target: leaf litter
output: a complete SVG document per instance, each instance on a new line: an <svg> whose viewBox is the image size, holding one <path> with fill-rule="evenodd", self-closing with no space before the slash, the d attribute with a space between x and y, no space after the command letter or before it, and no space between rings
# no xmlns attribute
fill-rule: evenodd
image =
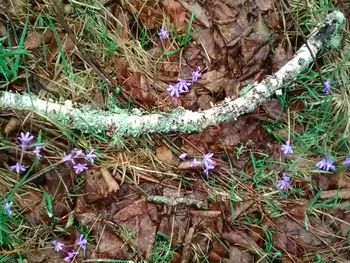
<svg viewBox="0 0 350 263"><path fill-rule="evenodd" d="M100 148L107 149L105 153L111 157L80 176L75 175L65 164L60 164L53 170L44 173L43 180L34 181L40 191L29 189L17 196L17 205L30 225L54 224L55 236L60 234L66 243L72 244L82 228L94 239L89 239L85 257L98 259L151 259L154 255L158 233L162 233L171 238L168 248L174 248L173 262L198 262L199 258L207 256L211 262L252 262L255 257L270 253L264 244L266 235L261 226L272 230L271 243L288 261L295 262L296 258L335 245L349 234L350 217L345 209L320 209L324 218L308 214L310 207L292 202L284 208L264 198L275 190L267 187L263 196L258 194L257 180L259 163L251 163L255 155L280 157L272 138L266 131L264 125L287 118L280 100L274 98L253 113L208 129L198 134L164 136L161 140L145 138L143 143L150 147L147 152L138 151L139 143L130 141L124 158L117 157L114 151L126 150L119 145L113 147L101 143ZM261 80L281 67L294 54L290 42L283 42L282 22L275 1L180 1L173 0L144 2L139 0L108 4L108 10L105 14L105 27L100 36L106 38L98 45L105 45L114 36L121 45L106 59L104 54L96 52L96 59L119 84L124 96L148 109L168 111L179 106L195 111L208 109L227 96L234 100L247 85ZM25 37L24 48L33 51L30 56L33 61L46 56L48 65L40 64L39 69L34 69L33 78L57 82L63 71L58 65L60 60L70 60L76 72L84 72L87 66L69 35L57 24L57 36L49 29L44 30L33 27ZM333 197L336 192L349 190L348 174L344 172L332 176L314 173L314 181L324 192L320 194L320 199ZM177 157L184 152L198 157L209 152L215 153L215 166L219 177L205 177L200 166L193 165L193 160L181 160ZM170 98L166 90L168 85L180 79L191 80L191 74L198 66L203 71L200 79L191 85L191 89L177 98ZM21 125L40 129L30 117L25 119L9 118L3 112L1 128L7 136L19 132ZM93 99L102 108L119 88L109 85L101 92L96 89L86 90L84 95ZM50 248L42 248L40 254L29 253L27 257L30 262L62 262L62 258ZM67 22L79 37L85 49L93 51L97 44L78 34L86 24L72 16L67 16ZM53 199L54 220L49 218L46 211L43 190ZM245 188L236 192L232 183L233 177L241 178ZM160 40L157 35L160 28L169 30L170 39ZM63 148L58 136L51 135L50 146ZM25 89L24 83L9 84L10 89L20 91ZM98 11L87 4L87 10L94 15L102 15ZM16 151L9 151L6 158L16 160ZM44 10L43 4L36 3L33 11ZM69 85L72 80L66 79L56 86ZM79 254L75 260L82 263L85 255ZM309 195L314 195L310 189L301 188ZM206 206L194 206L196 202L206 203ZM74 143L87 144L86 140L78 140ZM9 184L1 179L1 187ZM70 6L79 9L79 3ZM49 167L49 158L43 166ZM329 196L326 191L335 191ZM67 7L68 12L75 10ZM63 95L58 89L56 94ZM333 231L334 226L340 233Z"/></svg>

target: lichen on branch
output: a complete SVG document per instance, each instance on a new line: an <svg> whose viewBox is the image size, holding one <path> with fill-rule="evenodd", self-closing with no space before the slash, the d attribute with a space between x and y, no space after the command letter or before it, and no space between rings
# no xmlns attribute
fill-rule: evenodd
<svg viewBox="0 0 350 263"><path fill-rule="evenodd" d="M157 133L180 132L188 133L201 131L210 126L218 124L228 120L234 120L242 115L253 111L260 105L268 100L277 90L282 88L295 79L297 75L307 68L313 60L312 57L317 55L323 47L330 47L335 48L339 45L341 32L345 25L345 17L340 11L335 11L326 16L325 21L314 29L306 44L302 45L290 61L289 61L278 71L261 82L253 84L250 90L241 97L234 100L227 98L210 109L198 112L194 112L183 108L178 108L166 113L146 113L136 109L130 111L122 110L117 113L90 108L86 105L80 105L74 106L70 103L60 104L55 102L43 100L31 94L26 94L22 95L9 92L0 92L0 108L9 108L19 110L29 110L75 129L85 132L100 133L108 131L112 134L137 136L144 133Z"/></svg>

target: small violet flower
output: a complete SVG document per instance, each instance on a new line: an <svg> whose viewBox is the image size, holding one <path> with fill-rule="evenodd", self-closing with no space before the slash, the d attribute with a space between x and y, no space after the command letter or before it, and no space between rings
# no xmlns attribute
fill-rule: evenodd
<svg viewBox="0 0 350 263"><path fill-rule="evenodd" d="M179 159L184 160L187 158L188 154L186 153L182 153L179 157Z"/></svg>
<svg viewBox="0 0 350 263"><path fill-rule="evenodd" d="M281 178L277 181L277 187L281 190L285 191L288 190L288 189L291 185L291 180L290 176L289 176L285 173L283 173Z"/></svg>
<svg viewBox="0 0 350 263"><path fill-rule="evenodd" d="M317 161L316 167L320 169L320 170L329 171L335 171L335 169L336 169L334 165L333 166L334 161L330 156L326 156L326 157L318 162Z"/></svg>
<svg viewBox="0 0 350 263"><path fill-rule="evenodd" d="M348 168L349 166L350 168L350 156L346 158L342 163L342 164Z"/></svg>
<svg viewBox="0 0 350 263"><path fill-rule="evenodd" d="M200 68L201 67L197 67L197 68L196 70L192 72L192 82L194 82L198 81L198 80L202 75Z"/></svg>
<svg viewBox="0 0 350 263"><path fill-rule="evenodd" d="M162 27L158 33L158 35L161 40L165 40L169 38L169 32L165 29L167 28Z"/></svg>
<svg viewBox="0 0 350 263"><path fill-rule="evenodd" d="M323 83L323 87L322 91L326 94L328 95L331 91L331 81L329 80L324 80Z"/></svg>
<svg viewBox="0 0 350 263"><path fill-rule="evenodd" d="M35 146L35 150L34 148L33 152L35 155L37 159L41 159L42 156L41 153L42 146Z"/></svg>
<svg viewBox="0 0 350 263"><path fill-rule="evenodd" d="M67 254L65 258L64 257L64 261L65 261L69 262L73 260L78 253L79 252L72 251L71 252L67 252Z"/></svg>
<svg viewBox="0 0 350 263"><path fill-rule="evenodd" d="M17 174L19 174L25 171L26 171L26 170L28 167L24 165L19 162L16 163L16 164L10 167L12 171L16 171Z"/></svg>
<svg viewBox="0 0 350 263"><path fill-rule="evenodd" d="M169 84L168 88L167 89L167 90L170 94L172 97L179 97L180 93L179 95L179 89L178 85Z"/></svg>
<svg viewBox="0 0 350 263"><path fill-rule="evenodd" d="M80 150L76 148L75 147L72 151L73 158L85 158L85 155L82 150Z"/></svg>
<svg viewBox="0 0 350 263"><path fill-rule="evenodd" d="M13 202L8 202L6 203L5 203L4 207L4 211L9 215L13 215Z"/></svg>
<svg viewBox="0 0 350 263"><path fill-rule="evenodd" d="M34 136L30 134L32 133L26 132L25 135L22 131L19 136L18 139L22 148L27 148L31 143L34 138Z"/></svg>
<svg viewBox="0 0 350 263"><path fill-rule="evenodd" d="M96 154L92 153L95 151L93 150L89 150L91 151L85 154L85 159L92 164L94 164L94 161L96 157Z"/></svg>
<svg viewBox="0 0 350 263"><path fill-rule="evenodd" d="M178 79L178 83L176 84L178 87L179 93L184 93L189 91L189 88L191 84L186 80L184 79Z"/></svg>
<svg viewBox="0 0 350 263"><path fill-rule="evenodd" d="M83 163L84 164L79 163L73 166L74 170L75 168L75 173L78 174L79 174L86 171L87 170L88 170L87 164Z"/></svg>
<svg viewBox="0 0 350 263"><path fill-rule="evenodd" d="M53 241L52 242L53 247L54 245L54 250L57 252L59 252L63 250L64 246L64 244L62 242L55 240Z"/></svg>
<svg viewBox="0 0 350 263"><path fill-rule="evenodd" d="M70 163L75 164L74 158L73 158L72 154L66 154L64 151L62 160L65 162L72 162Z"/></svg>
<svg viewBox="0 0 350 263"><path fill-rule="evenodd" d="M84 237L84 236L85 235L81 234L77 243L77 245L81 248L85 250L88 242L87 241Z"/></svg>
<svg viewBox="0 0 350 263"><path fill-rule="evenodd" d="M197 167L202 165L202 163L195 158L194 158L191 164L191 167Z"/></svg>
<svg viewBox="0 0 350 263"><path fill-rule="evenodd" d="M289 141L286 141L286 143L281 145L281 148L280 148L283 154L285 155L292 154L293 152L293 147L291 146Z"/></svg>
<svg viewBox="0 0 350 263"><path fill-rule="evenodd" d="M208 153L203 156L203 166L205 174L208 175L210 170L211 170L215 168L214 165L214 160L213 162L212 158L214 154L212 153Z"/></svg>

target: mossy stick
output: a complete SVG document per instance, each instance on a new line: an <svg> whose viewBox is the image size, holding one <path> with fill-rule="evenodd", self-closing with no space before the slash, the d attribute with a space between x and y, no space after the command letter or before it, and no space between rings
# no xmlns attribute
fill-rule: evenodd
<svg viewBox="0 0 350 263"><path fill-rule="evenodd" d="M108 132L113 135L126 135L137 136L144 133L157 133L180 132L188 133L193 132L199 132L212 125L216 125L225 121L237 119L241 115L254 111L260 105L268 100L275 92L275 91L284 87L296 78L298 74L305 70L313 60L310 51L315 57L323 47L335 48L340 44L341 32L345 25L345 17L340 11L335 11L326 16L325 20L321 25L317 26L307 41L307 45L302 45L291 60L285 64L282 68L272 75L267 77L261 82L252 85L250 90L242 96L234 100L227 98L223 101L215 105L210 109L198 112L194 112L183 108L178 108L166 113L149 113L136 109L130 111L122 110L118 113L93 109L85 105L74 105L70 102L62 104L44 100L30 94L26 94L22 95L9 92L0 92L0 108L9 108L19 110L31 110L38 114L43 115L50 119L61 123L71 128L83 131L89 133Z"/></svg>

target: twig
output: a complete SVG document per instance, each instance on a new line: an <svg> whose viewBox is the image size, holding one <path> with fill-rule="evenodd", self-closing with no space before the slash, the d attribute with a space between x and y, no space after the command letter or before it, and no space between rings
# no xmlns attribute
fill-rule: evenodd
<svg viewBox="0 0 350 263"><path fill-rule="evenodd" d="M206 200L201 200L195 199L188 197L178 197L172 198L164 196L156 195L150 195L147 197L147 201L156 203L161 204L165 204L170 206L174 206L182 204L189 206L194 206L198 208L199 209L208 209L208 201Z"/></svg>
<svg viewBox="0 0 350 263"><path fill-rule="evenodd" d="M286 86L297 77L297 75L307 68L312 61L312 54L316 54L324 47L334 47L340 43L340 32L344 28L346 19L342 13L338 11L334 11L327 16L324 23L315 29L314 33L308 40L308 48L305 44L299 49L291 60L272 76L268 76L260 83L253 84L251 89L244 95L234 100L227 98L222 102L207 110L199 112L195 112L181 108L178 108L166 113L156 113L152 114L136 109L129 111L120 109L118 112L103 111L98 109L93 109L85 105L74 105L68 100L64 105L57 103L43 100L29 94L21 95L8 92L0 92L0 108L8 108L20 110L31 110L52 120L68 125L70 128L80 130L87 133L100 133L108 131L113 135L126 135L137 136L144 133L165 133L177 131L180 132L198 132L212 125L216 125L225 121L237 119L241 115L252 112L260 105L265 102L279 89Z"/></svg>

